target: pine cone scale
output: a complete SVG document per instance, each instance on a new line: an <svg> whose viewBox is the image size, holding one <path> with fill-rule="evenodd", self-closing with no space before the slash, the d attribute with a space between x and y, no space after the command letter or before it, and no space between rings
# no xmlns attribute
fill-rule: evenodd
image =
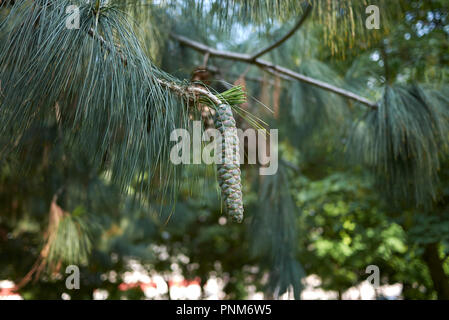
<svg viewBox="0 0 449 320"><path fill-rule="evenodd" d="M216 128L223 136L222 138L221 153L218 158L220 162L217 166L217 178L228 215L236 222L241 222L243 219L243 203L240 166L239 143L236 126L236 122L233 116L232 111L230 106L226 104L222 104L218 106L214 122Z"/></svg>

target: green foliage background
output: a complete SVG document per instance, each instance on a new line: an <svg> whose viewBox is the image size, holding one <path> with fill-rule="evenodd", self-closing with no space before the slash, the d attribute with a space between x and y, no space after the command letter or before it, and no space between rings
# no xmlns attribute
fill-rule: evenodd
<svg viewBox="0 0 449 320"><path fill-rule="evenodd" d="M379 265L382 284L402 283L404 299L449 299L449 168L447 158L449 91L449 17L447 0L370 1L381 8L381 30L367 30L364 26L366 1L332 1L168 0L164 1L112 0L101 4L103 9L97 21L94 4L81 1L84 33L64 30L65 15L53 10L50 16L42 16L37 31L31 22L38 17L31 4L65 7L75 1L19 0L13 5L4 0L0 8L0 277L18 282L29 272L44 248L53 196L66 215L51 246L46 269L18 291L25 299L59 299L65 291L74 299L91 299L94 289L107 289L111 298L143 299L141 290L119 291L118 286L131 258L140 262L147 270L169 277L175 262L186 279L200 278L202 286L212 275L226 280L225 292L228 299L247 299L250 286L265 293L265 298L276 298L288 291L299 299L305 276L315 274L321 278L321 288L341 293L367 279L366 266ZM174 167L169 163L169 132L174 128L189 126L188 105L156 81L160 78L185 85L195 68L203 64L204 56L170 39L170 33L180 34L215 48L244 53L256 52L288 32L307 3L312 3L312 14L291 39L262 58L379 102L379 109L374 110L298 81L282 79L280 89L275 88L276 77L244 63L209 57L208 67L218 69L209 79L211 88L219 92L245 74L249 112L280 131L280 168L275 176L260 177L257 165L243 165L245 223L234 224L224 217L213 167L200 166ZM81 289L68 292L64 284L64 266L74 263L81 265ZM122 48L105 55L103 46L89 37L88 30L97 25L106 41ZM262 104L279 106L279 117L274 117ZM62 122L53 109L57 101L61 106ZM112 271L119 273L117 282L104 276ZM163 248L169 255L162 257L158 249ZM124 67L122 54L126 54L128 65ZM237 117L238 124L245 125L245 119Z"/></svg>

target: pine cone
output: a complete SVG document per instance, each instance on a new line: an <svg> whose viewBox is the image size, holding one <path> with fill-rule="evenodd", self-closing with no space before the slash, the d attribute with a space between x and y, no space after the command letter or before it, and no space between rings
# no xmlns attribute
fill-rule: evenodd
<svg viewBox="0 0 449 320"><path fill-rule="evenodd" d="M230 106L226 104L222 104L218 106L214 122L215 126L220 132L222 136L221 154L219 158L219 164L217 164L218 181L220 186L222 195L224 200L227 212L233 221L240 222L243 220L243 202L241 180L239 144L239 139L237 134L236 123Z"/></svg>

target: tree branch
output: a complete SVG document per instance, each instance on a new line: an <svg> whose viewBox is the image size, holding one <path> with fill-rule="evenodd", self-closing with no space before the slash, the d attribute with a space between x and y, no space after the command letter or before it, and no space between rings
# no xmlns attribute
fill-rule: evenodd
<svg viewBox="0 0 449 320"><path fill-rule="evenodd" d="M253 60L251 55L227 51L218 50L180 35L170 34L170 37L183 45L203 53L209 53L210 56L252 64L253 64L269 72L274 72L280 75L291 78L334 93L346 98L356 101L373 109L377 109L377 104L365 98L347 90L335 86L330 84L304 75L284 67L273 64L265 60L258 58Z"/></svg>
<svg viewBox="0 0 449 320"><path fill-rule="evenodd" d="M285 35L280 39L271 45L263 49L256 53L252 56L252 60L255 60L261 56L274 49L278 47L295 34L298 29L300 28L307 18L311 12L312 6L309 2L306 6L306 7L302 16L292 29Z"/></svg>
<svg viewBox="0 0 449 320"><path fill-rule="evenodd" d="M170 82L157 78L157 81L163 86L174 92L178 95L187 99L193 96L198 95L202 95L208 97L214 104L219 105L223 103L217 96L205 89L201 87L193 85L187 86L181 86L173 82Z"/></svg>

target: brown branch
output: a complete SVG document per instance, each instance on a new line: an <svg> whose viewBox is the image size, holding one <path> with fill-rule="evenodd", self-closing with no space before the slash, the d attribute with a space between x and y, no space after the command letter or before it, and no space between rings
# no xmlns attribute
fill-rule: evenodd
<svg viewBox="0 0 449 320"><path fill-rule="evenodd" d="M179 96L186 98L188 100L198 95L202 95L207 97L213 102L217 105L222 104L222 101L215 95L206 89L195 85L183 86L176 84L177 83L167 81L157 78L157 80L161 85L174 92Z"/></svg>
<svg viewBox="0 0 449 320"><path fill-rule="evenodd" d="M227 51L218 50L180 35L170 34L171 38L183 45L203 53L208 53L212 56L219 58L253 64L266 71L271 72L306 83L311 85L334 93L346 98L356 101L373 109L377 109L377 104L361 96L349 91L319 80L306 76L284 67L273 64L265 60L258 58L253 60L251 55Z"/></svg>
<svg viewBox="0 0 449 320"><path fill-rule="evenodd" d="M262 69L280 76L284 78L288 77L320 88L337 94L344 97L354 100L374 109L377 109L377 104L365 98L346 90L327 83L298 73L283 67L275 65L267 61L258 58L253 60L251 55L218 50L179 35L171 34L171 37L184 45L208 55L231 60L244 62L257 65ZM184 97L193 94L205 95L215 103L220 105L221 101L216 96L206 90L193 86L182 87L173 83L157 78L157 81L162 85L177 93L179 95ZM109 51L111 50L110 46L101 35L96 35L93 29L90 29L88 33L91 36L98 39L102 45ZM123 63L127 64L127 60L120 50L120 48L117 48L118 53L122 56Z"/></svg>
<svg viewBox="0 0 449 320"><path fill-rule="evenodd" d="M67 212L63 211L61 207L57 203L58 198L63 190L63 186L53 195L52 201L50 205L49 216L49 220L47 229L45 233L45 243L39 254L38 258L36 260L30 270L15 286L12 291L17 292L33 280L33 275L35 283L39 279L42 272L48 264L47 258L50 252L51 247L54 240L61 220L64 216L68 214Z"/></svg>
<svg viewBox="0 0 449 320"><path fill-rule="evenodd" d="M207 66L208 61L209 59L209 55L210 57L209 53L206 53L203 60L203 67L206 68Z"/></svg>
<svg viewBox="0 0 449 320"><path fill-rule="evenodd" d="M271 45L263 49L256 53L252 56L252 60L255 60L261 56L278 47L286 41L292 36L296 33L296 32L303 24L311 12L312 6L309 2L305 8L302 16L291 30L285 35L280 39Z"/></svg>

